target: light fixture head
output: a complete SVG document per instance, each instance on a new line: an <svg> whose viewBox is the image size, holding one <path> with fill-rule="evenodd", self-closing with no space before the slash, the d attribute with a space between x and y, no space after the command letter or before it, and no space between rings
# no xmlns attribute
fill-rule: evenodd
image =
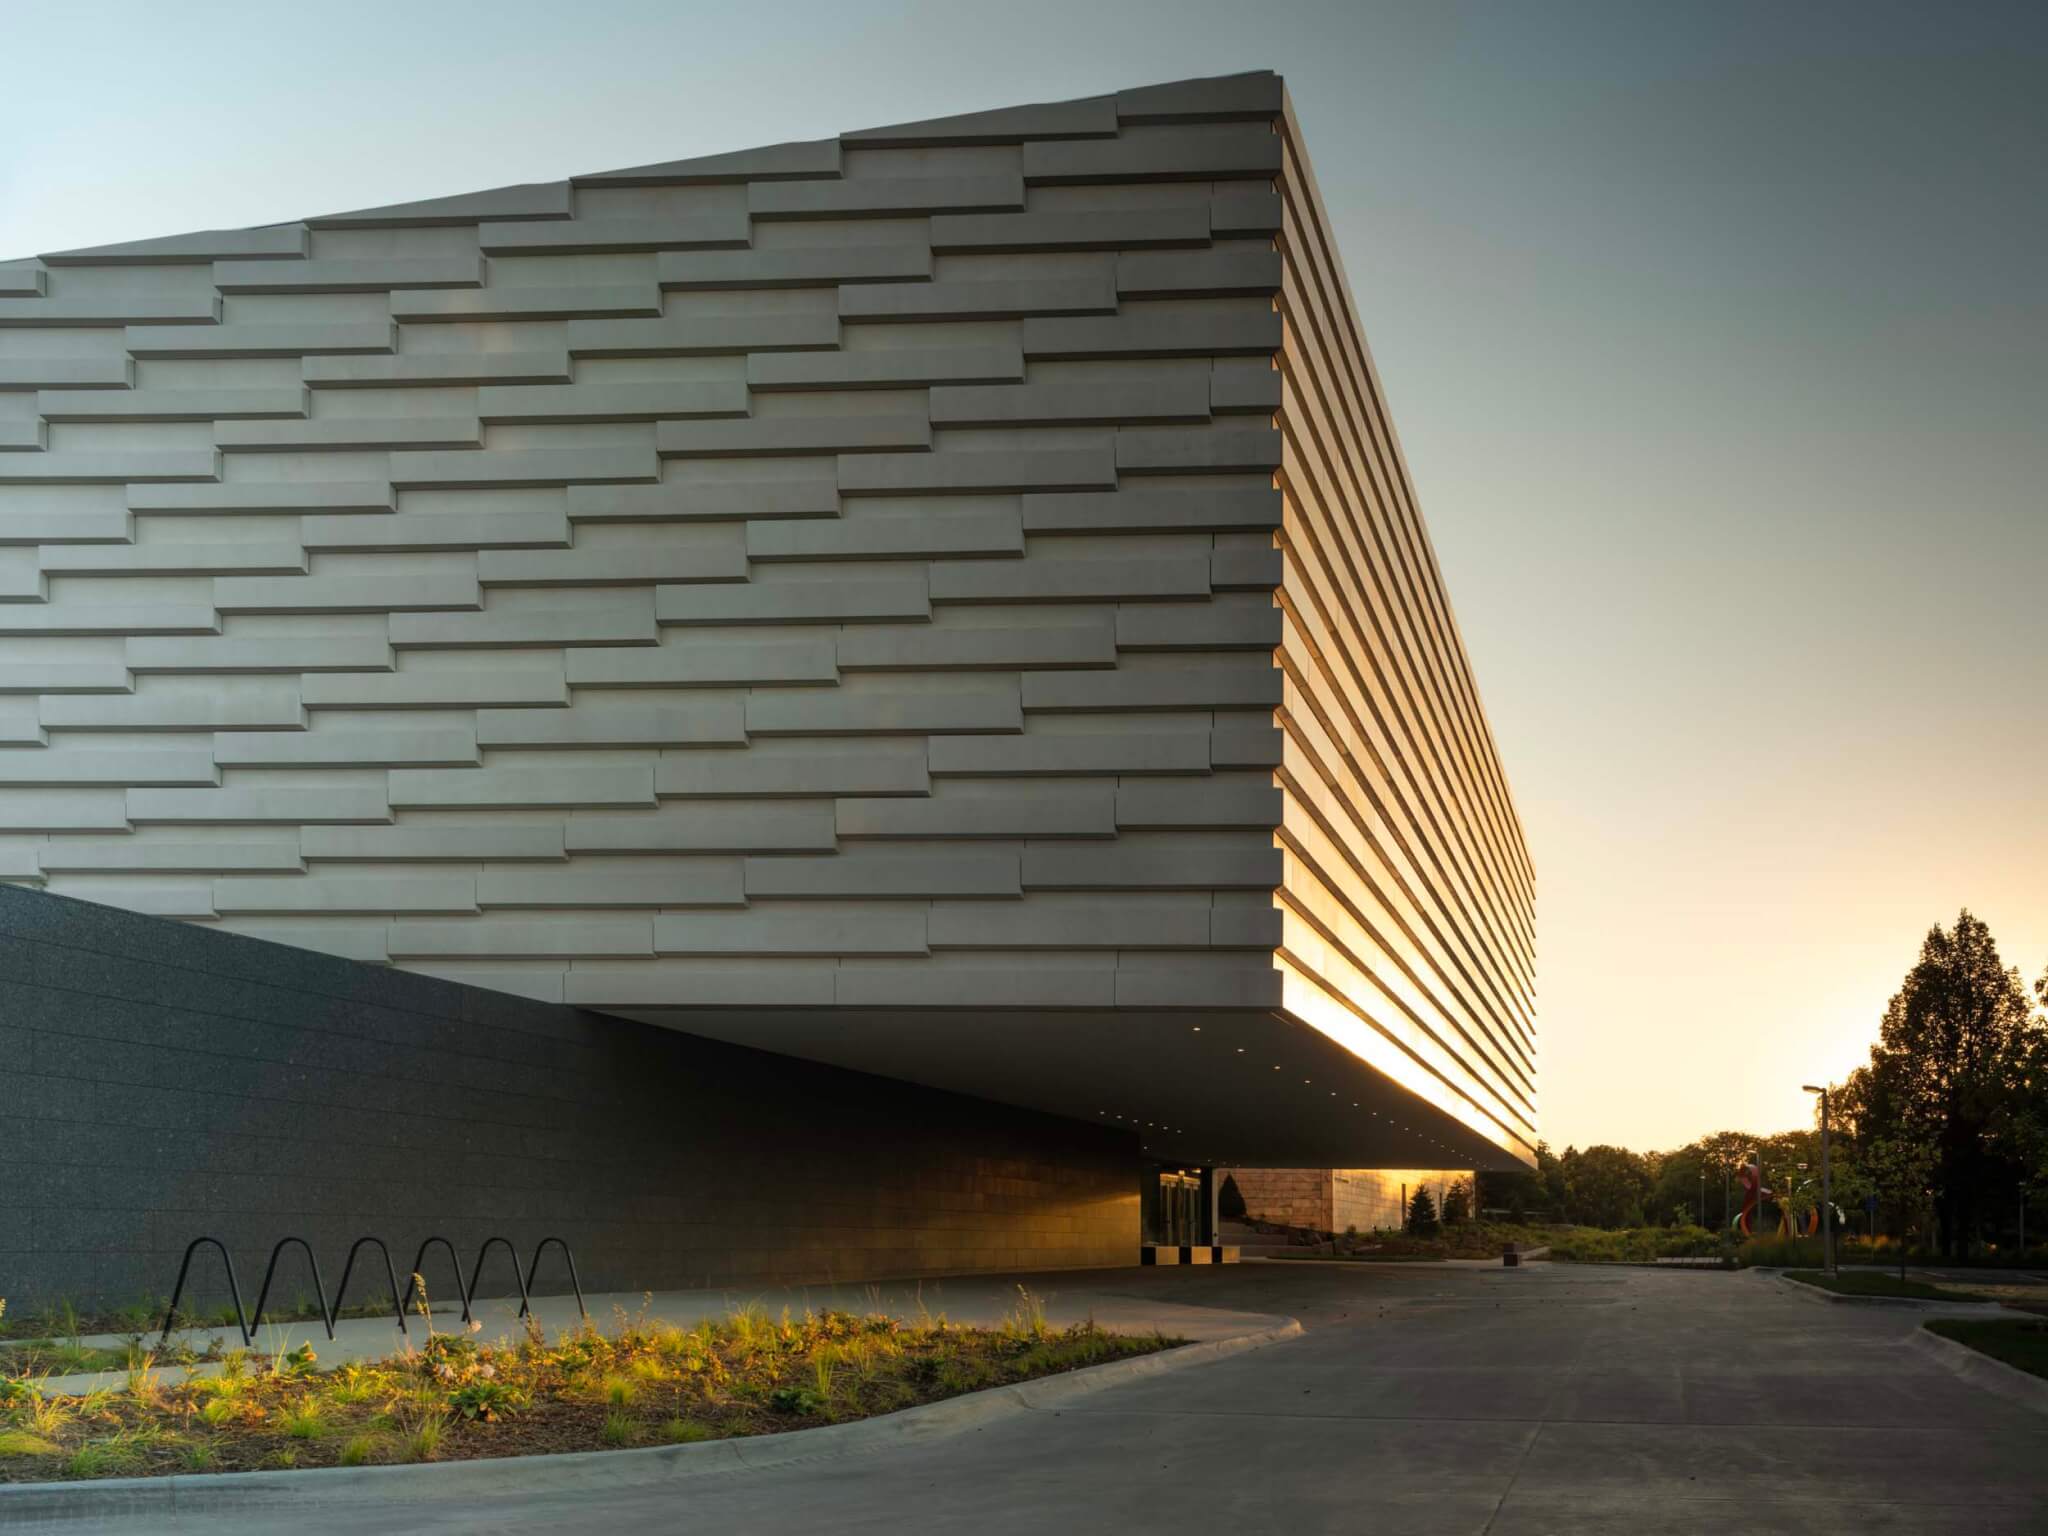
<svg viewBox="0 0 2048 1536"><path fill-rule="evenodd" d="M1802 1085L1802 1091L1818 1094L1828 1091L1823 1087L1813 1085Z"/></svg>

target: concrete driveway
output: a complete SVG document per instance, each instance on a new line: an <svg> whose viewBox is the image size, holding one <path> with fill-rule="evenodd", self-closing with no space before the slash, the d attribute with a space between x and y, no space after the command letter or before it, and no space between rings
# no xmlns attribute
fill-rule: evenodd
<svg viewBox="0 0 2048 1536"><path fill-rule="evenodd" d="M1303 1337L934 1439L773 1466L679 1477L621 1467L616 1484L588 1476L499 1498L315 1497L300 1505L62 1522L64 1532L483 1532L1170 1532L1573 1533L1968 1533L1991 1536L2048 1530L2048 1413L1992 1393L1908 1342L1923 1314L1903 1309L1815 1304L1758 1275L1541 1265L1518 1272L1457 1266L1277 1264L1043 1278L1043 1285L1299 1317Z"/></svg>

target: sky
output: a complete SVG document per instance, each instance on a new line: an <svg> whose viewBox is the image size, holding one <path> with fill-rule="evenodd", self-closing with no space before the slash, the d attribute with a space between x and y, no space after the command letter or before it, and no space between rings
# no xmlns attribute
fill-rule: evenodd
<svg viewBox="0 0 2048 1536"><path fill-rule="evenodd" d="M1809 1118L1802 1085L1856 1066L1928 926L1970 906L2030 980L2048 968L2048 140L2048 10L2037 5L1741 4L1008 3L552 4L99 4L8 8L0 128L0 252L10 255L208 227L243 225L1189 76L1271 67L1286 75L1529 839L1538 876L1541 1127L1550 1142L1668 1147L1724 1125L1768 1132Z"/></svg>

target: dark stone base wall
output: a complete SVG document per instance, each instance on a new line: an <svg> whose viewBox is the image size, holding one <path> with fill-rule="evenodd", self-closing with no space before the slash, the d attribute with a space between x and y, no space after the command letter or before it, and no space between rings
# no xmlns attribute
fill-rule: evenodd
<svg viewBox="0 0 2048 1536"><path fill-rule="evenodd" d="M527 1264L540 1237L559 1234L573 1245L587 1291L1136 1264L1139 1244L1135 1136L551 1005L0 885L0 1291L16 1315L63 1295L95 1307L168 1294L184 1244L205 1233L230 1244L250 1305L271 1243L288 1234L310 1240L332 1288L350 1241L368 1233L384 1238L402 1270L428 1233L450 1237L469 1265L486 1236L510 1237ZM282 1295L311 1294L304 1270L288 1258L278 1280ZM501 1253L486 1267L483 1294L514 1290ZM426 1260L429 1289L453 1295L444 1257ZM349 1301L372 1301L383 1284L357 1271ZM552 1254L537 1288L567 1290ZM207 1260L209 1305L226 1299Z"/></svg>

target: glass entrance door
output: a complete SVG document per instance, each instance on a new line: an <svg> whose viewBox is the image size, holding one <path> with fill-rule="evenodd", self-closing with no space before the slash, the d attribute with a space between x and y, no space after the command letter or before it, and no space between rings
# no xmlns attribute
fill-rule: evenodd
<svg viewBox="0 0 2048 1536"><path fill-rule="evenodd" d="M1164 1170L1159 1176L1159 1213L1162 1243L1172 1246L1197 1244L1204 1241L1202 1213L1202 1181L1197 1173Z"/></svg>

